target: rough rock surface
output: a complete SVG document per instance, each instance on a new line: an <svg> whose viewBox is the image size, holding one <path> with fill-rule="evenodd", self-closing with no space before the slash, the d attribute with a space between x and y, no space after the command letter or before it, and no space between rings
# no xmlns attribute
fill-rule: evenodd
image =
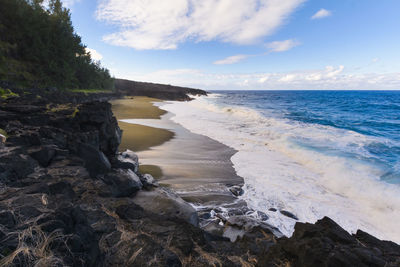
<svg viewBox="0 0 400 267"><path fill-rule="evenodd" d="M276 245L272 247L266 255L259 260L260 266L274 266L278 265L293 266L361 266L400 266L400 246L392 242L386 241L381 241L366 233L358 230L356 234L351 235L327 216L313 224L305 223L296 223L295 228L295 232L291 238L283 238L279 239Z"/></svg>
<svg viewBox="0 0 400 267"><path fill-rule="evenodd" d="M198 226L198 216L196 211L191 205L186 202L181 198L172 192L165 188L157 188L150 191L142 191L137 194L133 200L137 204L143 208L144 210L163 215L169 218L178 218L186 221L195 226Z"/></svg>
<svg viewBox="0 0 400 267"><path fill-rule="evenodd" d="M72 104L65 95L46 98L46 92L40 97L34 96L10 99L0 102L0 126L8 135L4 147L0 148L0 265L21 266L169 266L204 266L211 265L240 266L244 263L254 263L258 253L272 244L272 234L267 232L266 237L260 233L255 250L247 248L250 240L232 243L228 239L208 233L195 226L198 219L196 211L186 202L165 188L157 187L157 181L150 175L138 173L138 157L131 151L117 154L121 132L107 102L96 101L94 96L74 96Z"/></svg>
<svg viewBox="0 0 400 267"><path fill-rule="evenodd" d="M153 97L161 99L170 100L188 100L192 99L187 94L194 95L206 95L207 93L203 90L169 85L150 83L133 81L121 79L115 79L115 87L118 92L128 95L143 96Z"/></svg>
<svg viewBox="0 0 400 267"><path fill-rule="evenodd" d="M277 232L266 224L249 221L243 215L212 222L205 227L206 231L196 227L198 216L192 207L167 189L153 186L157 184L151 176L138 172L138 159L132 151L121 155L117 153L121 132L111 110L110 104L96 100L104 100L104 95L90 96L53 92L36 94L33 89L30 95L0 101L0 127L8 134L4 146L0 146L0 266L216 266L400 266L400 247L392 242L381 241L361 231L351 236L327 217L315 224L297 223L294 235L290 238L277 238ZM235 243L229 240L235 234Z"/></svg>

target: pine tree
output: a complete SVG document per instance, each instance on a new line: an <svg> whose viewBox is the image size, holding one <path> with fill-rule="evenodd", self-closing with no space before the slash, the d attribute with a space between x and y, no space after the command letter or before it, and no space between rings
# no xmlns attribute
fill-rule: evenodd
<svg viewBox="0 0 400 267"><path fill-rule="evenodd" d="M0 80L5 80L17 83L24 86L31 86L90 89L112 89L113 81L107 69L101 67L98 62L94 62L86 52L85 47L81 42L81 38L74 31L69 10L63 7L60 0L49 0L47 9L43 5L43 0L0 0Z"/></svg>

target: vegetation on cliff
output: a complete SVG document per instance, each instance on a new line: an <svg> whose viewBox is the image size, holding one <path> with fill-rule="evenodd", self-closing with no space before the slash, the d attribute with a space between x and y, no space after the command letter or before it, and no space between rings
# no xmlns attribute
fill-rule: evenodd
<svg viewBox="0 0 400 267"><path fill-rule="evenodd" d="M0 0L0 80L10 81L22 86L51 87L75 89L113 89L113 80L107 69L101 67L100 62L94 61L81 41L81 37L75 33L72 24L69 10L63 7L60 0L50 0L46 6L42 0Z"/></svg>

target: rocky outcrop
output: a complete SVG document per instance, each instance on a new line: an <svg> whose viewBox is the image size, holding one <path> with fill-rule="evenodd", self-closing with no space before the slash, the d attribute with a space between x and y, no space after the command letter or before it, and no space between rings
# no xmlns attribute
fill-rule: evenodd
<svg viewBox="0 0 400 267"><path fill-rule="evenodd" d="M400 266L400 246L392 242L386 241L382 241L364 232L358 230L356 234L351 235L327 216L313 224L305 223L297 223L295 227L295 232L291 238L281 238L269 251L266 256L261 258L259 262L260 266L275 266L279 265L292 266L368 266Z"/></svg>
<svg viewBox="0 0 400 267"><path fill-rule="evenodd" d="M233 244L227 238L211 234L198 228L198 215L193 208L170 190L160 187L152 176L138 172L138 157L131 151L117 153L121 132L107 102L86 100L83 94L74 104L57 99L53 102L34 97L9 99L1 102L0 109L3 115L0 126L9 135L0 151L0 265L21 266L162 266L193 266L216 265L237 266L254 261L258 254L273 243L273 234L257 232L257 242L245 236ZM247 247L250 242L254 243L251 249Z"/></svg>
<svg viewBox="0 0 400 267"><path fill-rule="evenodd" d="M218 218L200 229L197 225L200 218L193 208L170 190L159 186L152 176L138 172L139 160L133 151L117 152L122 134L107 102L97 101L103 97L76 95L72 104L65 95L59 98L53 93L54 102L42 92L43 97L15 98L0 102L0 127L6 135L0 145L0 266L398 266L400 262L400 247L392 242L381 241L361 231L351 236L327 217L315 224L297 223L295 232L292 238L281 237L278 230L240 214L234 214L229 218ZM231 188L238 196L242 193L240 188ZM287 211L286 216L296 216Z"/></svg>
<svg viewBox="0 0 400 267"><path fill-rule="evenodd" d="M127 80L121 79L115 79L115 87L117 91L121 94L135 96L145 96L157 98L167 100L189 100L191 99L189 95L206 95L207 93L203 90L169 85L141 82Z"/></svg>
<svg viewBox="0 0 400 267"><path fill-rule="evenodd" d="M193 225L198 226L199 221L197 213L195 209L181 198L172 192L165 188L159 188L149 191L142 191L137 194L133 200L133 201L144 209L153 213L159 214L171 219L176 218L184 220Z"/></svg>

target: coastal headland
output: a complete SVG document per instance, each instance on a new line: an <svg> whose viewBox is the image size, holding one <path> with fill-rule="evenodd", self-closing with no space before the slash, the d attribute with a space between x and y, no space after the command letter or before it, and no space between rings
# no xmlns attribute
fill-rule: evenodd
<svg viewBox="0 0 400 267"><path fill-rule="evenodd" d="M199 228L199 213L186 201L196 201L193 197L181 198L178 187L185 177L172 178L172 173L177 169L178 163L165 161L164 156L154 157L154 161L161 169L160 180L140 168L138 155L143 154L145 163L151 163L152 153L161 152L169 145L178 146L187 134L181 129L160 129L152 126L118 122L113 113L119 120L144 118L157 119L167 115L151 106L155 100L146 98L120 99L122 94L106 93L94 93L90 94L44 89L32 89L25 95L26 89L15 88L10 84L0 84L16 94L0 100L0 125L2 135L0 153L0 266L347 266L400 266L400 246L392 242L379 240L361 230L351 235L326 216L314 224L297 222L292 238L282 237L277 230L265 223L258 222L239 215L218 219L222 232ZM190 100L188 97L166 98L172 100ZM148 97L160 98L158 94L146 93ZM127 143L121 143L124 134L128 134ZM135 137L134 133L146 130L144 134ZM189 149L185 149L185 156L191 155ZM137 151L124 150L133 146ZM233 152L227 149L225 157ZM109 102L113 98L114 109ZM192 175L192 182L196 180L196 175ZM188 166L195 166L188 160ZM217 170L210 166L210 172ZM196 141L206 142L200 138Z"/></svg>

